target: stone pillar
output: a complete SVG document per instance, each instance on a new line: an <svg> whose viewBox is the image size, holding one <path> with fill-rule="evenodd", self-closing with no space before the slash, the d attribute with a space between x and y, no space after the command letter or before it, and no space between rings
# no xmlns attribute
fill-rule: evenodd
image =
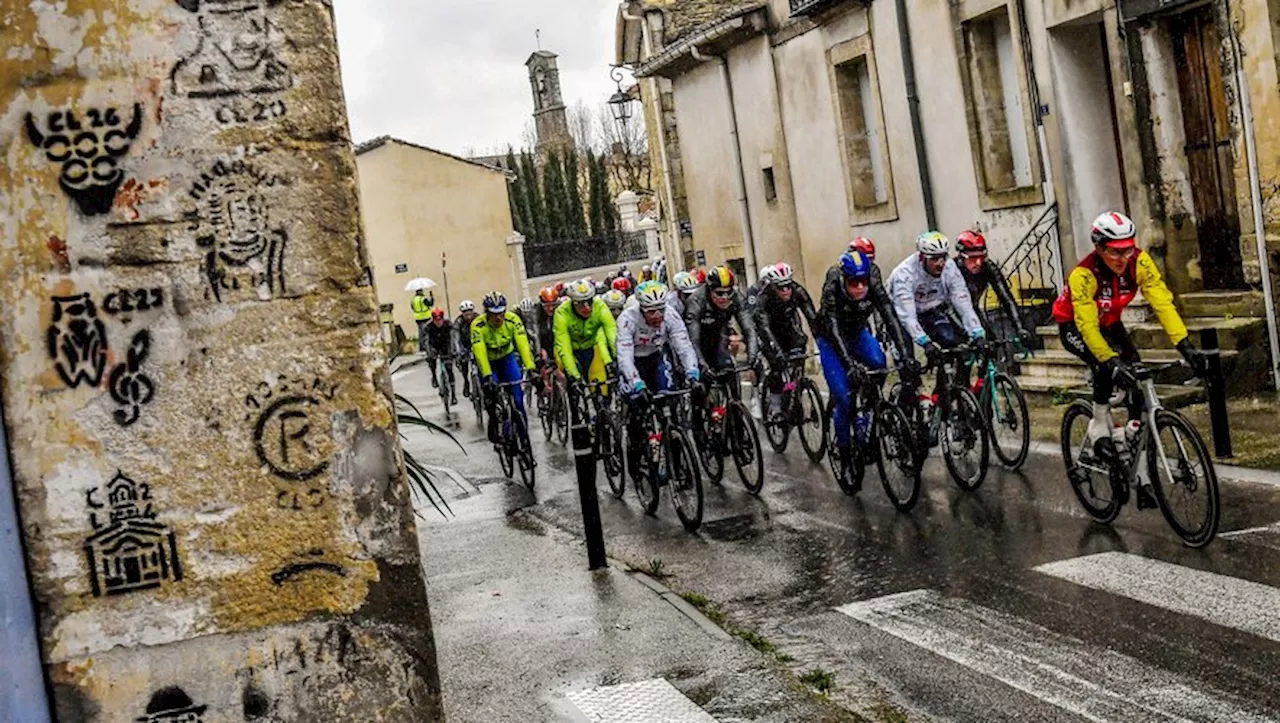
<svg viewBox="0 0 1280 723"><path fill-rule="evenodd" d="M635 229L645 234L645 238L648 258L652 260L662 254L659 224L657 220L647 217L642 219L636 224Z"/></svg>
<svg viewBox="0 0 1280 723"><path fill-rule="evenodd" d="M628 190L620 193L615 199L615 203L619 216L620 230L625 231L635 231L639 216L639 196L633 192Z"/></svg>
<svg viewBox="0 0 1280 723"><path fill-rule="evenodd" d="M263 720L298 721L437 720L441 715L436 659L413 519L395 427L389 373L380 351L378 307L364 253L331 8L325 0L88 0L72 3L9 3L0 67L0 270L0 374L15 486L39 617L45 670L60 721Z"/></svg>
<svg viewBox="0 0 1280 723"><path fill-rule="evenodd" d="M527 237L518 232L513 232L506 241L510 251L509 255L512 259L512 277L517 296L529 296L527 268L525 264L524 245ZM508 300L512 303L518 303L519 299Z"/></svg>

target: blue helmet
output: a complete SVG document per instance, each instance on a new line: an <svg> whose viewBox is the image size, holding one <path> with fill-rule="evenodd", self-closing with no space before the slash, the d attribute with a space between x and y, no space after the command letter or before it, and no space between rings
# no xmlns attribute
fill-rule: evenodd
<svg viewBox="0 0 1280 723"><path fill-rule="evenodd" d="M862 251L848 251L841 256L839 264L843 276L848 280L870 278L872 271L872 263Z"/></svg>
<svg viewBox="0 0 1280 723"><path fill-rule="evenodd" d="M483 300L483 306L486 312L496 314L505 313L507 309L507 299L503 293L495 291L486 295Z"/></svg>

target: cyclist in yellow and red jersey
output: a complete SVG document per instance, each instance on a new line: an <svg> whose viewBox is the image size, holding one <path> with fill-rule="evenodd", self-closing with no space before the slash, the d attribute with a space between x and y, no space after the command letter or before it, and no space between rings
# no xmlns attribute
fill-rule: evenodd
<svg viewBox="0 0 1280 723"><path fill-rule="evenodd" d="M1065 288L1052 307L1064 348L1086 362L1093 373L1093 415L1088 432L1095 453L1103 457L1116 451L1116 439L1123 440L1123 429L1113 427L1111 407L1117 382L1126 387L1137 385L1131 365L1140 361L1139 354L1121 319L1122 311L1141 292L1172 342L1198 376L1205 374L1203 359L1191 344L1186 327L1174 305L1173 296L1150 255L1136 246L1136 230L1132 220L1116 211L1101 214L1093 223L1090 236L1096 248L1070 273ZM1145 483L1139 489L1138 500L1140 509L1156 507L1156 501ZM1130 417L1139 410L1130 409Z"/></svg>

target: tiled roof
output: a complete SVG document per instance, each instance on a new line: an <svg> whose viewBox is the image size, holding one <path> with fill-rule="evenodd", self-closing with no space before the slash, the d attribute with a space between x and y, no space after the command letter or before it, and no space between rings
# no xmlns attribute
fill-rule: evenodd
<svg viewBox="0 0 1280 723"><path fill-rule="evenodd" d="M391 142L436 154L491 171L508 175L507 171L502 168L492 166L482 162L465 158L435 149L406 141L388 135L384 135L355 145L355 152L357 156L376 149Z"/></svg>
<svg viewBox="0 0 1280 723"><path fill-rule="evenodd" d="M726 2L722 0L672 0L662 5L667 22L664 34L664 44L670 44L694 33L704 26L711 25L742 15L750 11L765 7L767 3L759 0Z"/></svg>

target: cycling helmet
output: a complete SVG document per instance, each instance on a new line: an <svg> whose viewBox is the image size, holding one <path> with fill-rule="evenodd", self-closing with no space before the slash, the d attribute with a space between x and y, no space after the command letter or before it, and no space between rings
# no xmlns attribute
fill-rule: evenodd
<svg viewBox="0 0 1280 723"><path fill-rule="evenodd" d="M928 256L943 256L948 254L950 244L946 236L936 231L929 231L919 235L916 240L916 247L919 253Z"/></svg>
<svg viewBox="0 0 1280 723"><path fill-rule="evenodd" d="M1100 245L1105 245L1115 248L1132 248L1136 242L1136 229L1132 220L1125 215L1117 212L1108 212L1100 215L1094 220L1091 230L1091 239L1095 246Z"/></svg>
<svg viewBox="0 0 1280 723"><path fill-rule="evenodd" d="M561 298L565 296L566 282L557 282L554 287L554 291L556 292L557 298Z"/></svg>
<svg viewBox="0 0 1280 723"><path fill-rule="evenodd" d="M674 285L677 291L686 293L690 293L697 289L701 285L693 274L687 271L680 271L675 274L673 279Z"/></svg>
<svg viewBox="0 0 1280 723"><path fill-rule="evenodd" d="M965 230L957 235L955 248L957 252L963 255L972 254L980 254L985 255L987 252L987 245L984 236L979 232L969 230Z"/></svg>
<svg viewBox="0 0 1280 723"><path fill-rule="evenodd" d="M636 291L636 297L642 310L646 311L665 307L668 296L668 291L665 285L656 281L648 281L641 284Z"/></svg>
<svg viewBox="0 0 1280 723"><path fill-rule="evenodd" d="M507 300L504 294L495 290L484 297L483 306L487 313L501 314L506 312L507 308Z"/></svg>
<svg viewBox="0 0 1280 723"><path fill-rule="evenodd" d="M792 267L788 264L784 262L766 266L762 272L761 277L765 283L774 285L792 283L794 274Z"/></svg>
<svg viewBox="0 0 1280 723"><path fill-rule="evenodd" d="M858 237L849 242L848 251L857 251L866 255L870 260L874 261L876 252L874 242L868 238L864 237Z"/></svg>
<svg viewBox="0 0 1280 723"><path fill-rule="evenodd" d="M576 302L589 302L595 295L595 286L585 279L580 279L567 285L566 290L566 294L571 301Z"/></svg>
<svg viewBox="0 0 1280 723"><path fill-rule="evenodd" d="M842 273L846 280L868 279L872 272L872 263L862 251L847 251L840 257L839 265Z"/></svg>
<svg viewBox="0 0 1280 723"><path fill-rule="evenodd" d="M760 268L758 279L761 284L769 284L769 277L772 266L770 265L765 265Z"/></svg>
<svg viewBox="0 0 1280 723"><path fill-rule="evenodd" d="M436 320L443 319L445 316L445 310L442 308L434 308L431 312L431 319Z"/></svg>
<svg viewBox="0 0 1280 723"><path fill-rule="evenodd" d="M606 292L610 290L608 285L602 281L600 282L595 282L595 296L603 296Z"/></svg>
<svg viewBox="0 0 1280 723"><path fill-rule="evenodd" d="M464 314L469 313L475 312L476 307L473 301L467 300L463 300L459 305L459 312Z"/></svg>
<svg viewBox="0 0 1280 723"><path fill-rule="evenodd" d="M715 290L723 288L729 288L733 286L735 282L735 277L733 271L726 266L721 265L712 268L707 274L706 280L706 284L709 290Z"/></svg>
<svg viewBox="0 0 1280 723"><path fill-rule="evenodd" d="M539 291L539 299L544 303L554 303L558 301L559 295L555 288L545 287Z"/></svg>
<svg viewBox="0 0 1280 723"><path fill-rule="evenodd" d="M705 284L707 279L707 273L702 267L695 267L690 273L696 278L699 285Z"/></svg>
<svg viewBox="0 0 1280 723"><path fill-rule="evenodd" d="M604 293L602 297L611 310L617 311L623 308L627 299L626 295L616 289L610 289Z"/></svg>
<svg viewBox="0 0 1280 723"><path fill-rule="evenodd" d="M624 294L630 294L632 289L631 281L627 278L623 277L618 277L612 281L611 286L612 289L622 292Z"/></svg>
<svg viewBox="0 0 1280 723"><path fill-rule="evenodd" d="M526 314L532 314L536 308L536 302L531 298L527 297L522 299L519 306L521 311Z"/></svg>

